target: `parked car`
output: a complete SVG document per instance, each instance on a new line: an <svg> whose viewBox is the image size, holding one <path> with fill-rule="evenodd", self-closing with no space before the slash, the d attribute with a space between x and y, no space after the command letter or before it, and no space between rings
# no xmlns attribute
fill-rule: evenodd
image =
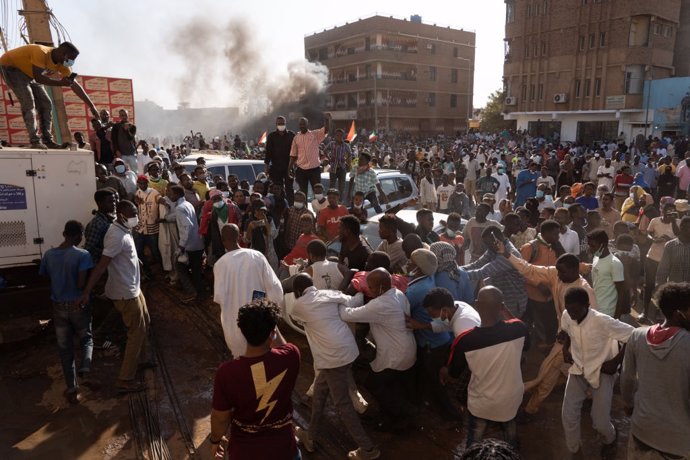
<svg viewBox="0 0 690 460"><path fill-rule="evenodd" d="M384 211L397 205L419 197L419 191L416 184L409 175L396 170L380 169L375 169L379 181L384 192L389 200L389 204L380 203ZM330 177L329 173L321 173L321 183L324 187L324 192L330 188ZM364 207L367 211L369 217L372 217L377 213L370 202L365 201ZM340 199L344 205L348 206L350 202L350 197L344 196ZM350 178L350 173L347 173L346 178L345 194L347 195L348 186ZM313 195L310 188L310 193L308 197L309 204L313 199Z"/></svg>
<svg viewBox="0 0 690 460"><path fill-rule="evenodd" d="M246 180L252 185L255 181L258 174L265 171L265 165L263 161L259 160L240 160L218 157L204 156L206 163L206 167L208 172L211 177L219 175L226 179L229 175L233 174L237 176L239 181ZM179 163L190 172L196 165L196 158L191 159L187 158Z"/></svg>
<svg viewBox="0 0 690 460"><path fill-rule="evenodd" d="M395 170L376 169L376 173L382 188L389 201L388 205L381 203L384 210L418 197L419 193L417 186L410 176ZM235 174L239 180L247 180L252 186L257 175L265 171L265 163L260 160L239 160L207 155L205 158L207 171L211 177L219 175L226 178L231 174ZM192 158L188 157L179 163L191 171L196 165L196 156ZM330 187L330 177L328 173L321 173L321 182L326 191ZM377 214L371 204L367 201L364 206L369 216ZM308 198L309 204L313 199L313 194L310 187ZM343 204L349 204L347 197L343 197ZM294 190L299 190L296 182L293 186ZM345 176L348 182L350 176Z"/></svg>
<svg viewBox="0 0 690 460"><path fill-rule="evenodd" d="M385 213L381 213L370 218L367 222L360 225L360 232L363 243L370 247L372 251L376 250L381 241L379 234L379 220ZM293 293L289 293L284 296L285 307L283 310L283 316L285 321L291 328L300 333L304 334L303 325L297 320L292 317L291 314L295 299ZM395 214L404 221L416 225L417 223L416 217L417 209L404 209ZM433 213L434 219L434 224L433 231L440 235L444 231L445 227L440 222L447 220L447 214ZM327 243L328 257L337 257L340 251L341 243L337 238ZM467 222L465 219L461 219L461 230Z"/></svg>

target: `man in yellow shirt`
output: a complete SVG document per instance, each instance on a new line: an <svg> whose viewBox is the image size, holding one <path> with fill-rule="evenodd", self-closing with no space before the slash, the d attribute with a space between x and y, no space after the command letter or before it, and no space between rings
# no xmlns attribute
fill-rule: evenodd
<svg viewBox="0 0 690 460"><path fill-rule="evenodd" d="M99 118L97 109L84 90L73 78L77 76L70 69L79 53L78 49L72 44L68 42L64 42L56 48L34 44L27 45L16 48L5 53L0 58L0 70L7 85L17 97L21 106L22 114L29 136L32 148L61 148L53 140L51 131L52 121L52 104L43 85L70 87L75 93L89 108L95 118ZM41 126L41 138L39 138L35 117L35 111L37 111Z"/></svg>

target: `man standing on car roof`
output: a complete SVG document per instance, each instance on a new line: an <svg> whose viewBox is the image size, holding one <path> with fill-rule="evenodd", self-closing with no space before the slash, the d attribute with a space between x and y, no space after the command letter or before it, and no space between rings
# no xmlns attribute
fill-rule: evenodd
<svg viewBox="0 0 690 460"><path fill-rule="evenodd" d="M276 130L268 134L265 149L265 158L266 172L269 176L271 182L284 185L286 197L291 207L294 201L293 180L289 174L290 152L295 133L286 129L286 118L280 115L276 120Z"/></svg>
<svg viewBox="0 0 690 460"><path fill-rule="evenodd" d="M305 117L300 118L299 123L300 131L294 137L291 148L290 155L290 162L288 165L288 174L296 179L300 190L308 195L308 187L311 183L312 191L316 184L320 182L321 166L319 146L329 132L331 117L331 113L325 113L324 128L316 130L308 130L309 122ZM292 167L297 166L293 177Z"/></svg>

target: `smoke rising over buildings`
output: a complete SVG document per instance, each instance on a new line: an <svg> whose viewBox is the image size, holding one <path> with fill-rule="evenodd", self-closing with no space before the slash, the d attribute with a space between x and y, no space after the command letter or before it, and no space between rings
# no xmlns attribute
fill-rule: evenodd
<svg viewBox="0 0 690 460"><path fill-rule="evenodd" d="M195 18L178 26L171 44L171 51L182 59L181 74L176 80L177 92L180 102L188 103L192 107L207 107L230 106L239 108L239 117L227 121L227 131L254 135L256 130L264 130L273 125L275 115L280 114L292 118L302 115L314 118L314 123L319 123L322 116L321 110L327 78L327 67L304 60L291 62L286 70L274 68L265 60L261 45L250 22L242 19L231 19L226 24ZM200 131L209 137L221 133L205 131L205 126L190 126L195 132ZM164 127L154 127L149 131L161 133Z"/></svg>

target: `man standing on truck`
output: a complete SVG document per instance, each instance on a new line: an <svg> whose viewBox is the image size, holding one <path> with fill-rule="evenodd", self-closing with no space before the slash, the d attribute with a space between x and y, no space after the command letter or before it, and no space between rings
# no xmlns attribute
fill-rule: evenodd
<svg viewBox="0 0 690 460"><path fill-rule="evenodd" d="M94 117L99 118L98 110L79 83L75 81L76 74L72 73L71 68L80 52L71 42L63 42L57 48L35 44L31 44L19 47L4 53L0 58L0 70L7 85L17 97L21 106L22 115L28 132L32 148L46 149L63 147L54 142L51 131L52 125L52 103L45 90L44 85L70 87L74 92L88 107ZM37 110L41 126L41 137L39 138L34 111Z"/></svg>

